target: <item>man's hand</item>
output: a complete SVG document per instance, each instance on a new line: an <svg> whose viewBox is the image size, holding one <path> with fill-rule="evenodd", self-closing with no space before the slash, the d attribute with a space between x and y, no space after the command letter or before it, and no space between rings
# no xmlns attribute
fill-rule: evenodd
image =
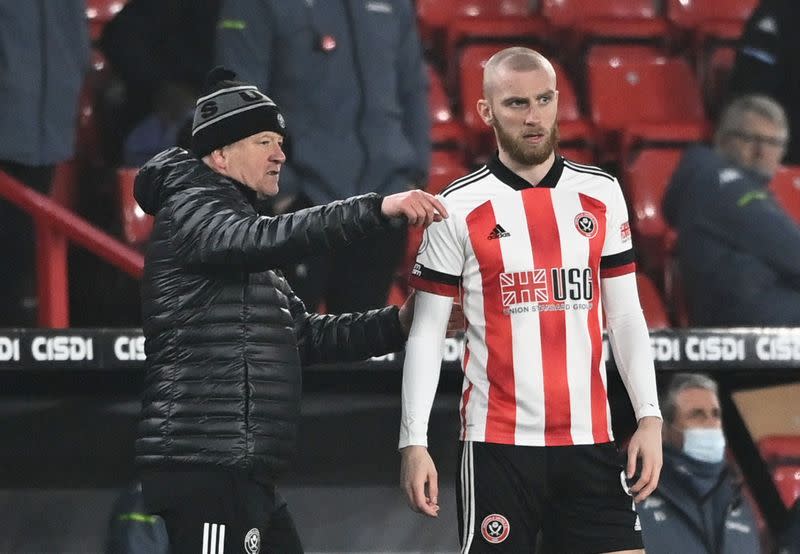
<svg viewBox="0 0 800 554"><path fill-rule="evenodd" d="M420 189L386 196L382 201L381 210L386 217L405 217L410 225L426 227L432 223L440 221L448 216L447 210L438 198Z"/></svg>
<svg viewBox="0 0 800 554"><path fill-rule="evenodd" d="M640 502L646 499L657 487L663 462L662 451L662 439L661 435L662 419L648 415L640 420L636 431L629 442L626 475L628 479L633 478L636 470L637 461L640 457L642 461L641 476L630 488L636 502Z"/></svg>
<svg viewBox="0 0 800 554"><path fill-rule="evenodd" d="M438 475L434 463L425 447L412 445L401 449L401 488L405 491L407 501L412 510L422 513L431 517L438 517L439 508L438 501Z"/></svg>

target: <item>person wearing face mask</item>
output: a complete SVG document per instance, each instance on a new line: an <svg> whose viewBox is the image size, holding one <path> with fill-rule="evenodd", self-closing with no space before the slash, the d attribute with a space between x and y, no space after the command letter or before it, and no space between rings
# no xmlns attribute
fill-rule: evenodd
<svg viewBox="0 0 800 554"><path fill-rule="evenodd" d="M722 428L721 412L716 381L702 374L678 374L673 377L660 402L663 419L664 460L660 481L652 496L637 505L645 547L648 554L757 554L761 552L758 529L753 509L743 495L736 475L724 456L726 443Z"/></svg>
<svg viewBox="0 0 800 554"><path fill-rule="evenodd" d="M677 256L685 286L691 324L704 326L737 326L741 325L800 326L800 227L778 203L768 187L770 181L780 167L789 138L788 124L783 108L771 98L759 95L747 95L734 100L722 113L714 138L714 147L694 146L687 149L671 179L663 204L666 220L678 231Z"/></svg>

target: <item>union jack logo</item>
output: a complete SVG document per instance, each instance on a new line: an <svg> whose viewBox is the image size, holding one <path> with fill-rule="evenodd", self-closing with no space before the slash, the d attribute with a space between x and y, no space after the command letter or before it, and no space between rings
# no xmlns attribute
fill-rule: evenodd
<svg viewBox="0 0 800 554"><path fill-rule="evenodd" d="M503 306L510 306L514 304L537 302L549 302L547 287L546 270L541 269L531 271L504 273L500 274L500 281Z"/></svg>

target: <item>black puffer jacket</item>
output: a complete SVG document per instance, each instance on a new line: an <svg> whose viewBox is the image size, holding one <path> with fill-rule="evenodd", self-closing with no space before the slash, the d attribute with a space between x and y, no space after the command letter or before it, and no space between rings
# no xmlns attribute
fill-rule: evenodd
<svg viewBox="0 0 800 554"><path fill-rule="evenodd" d="M395 307L341 316L308 314L281 274L271 269L384 229L389 221L381 215L378 195L367 195L278 217L259 216L254 207L254 196L247 187L215 173L185 150L176 148L161 153L143 167L136 179L135 197L143 209L156 217L146 257L142 294L147 363L143 404L136 449L137 463L141 468L168 469L187 465L233 468L274 479L286 468L294 448L301 390L301 363L361 359L402 349L404 338Z"/></svg>

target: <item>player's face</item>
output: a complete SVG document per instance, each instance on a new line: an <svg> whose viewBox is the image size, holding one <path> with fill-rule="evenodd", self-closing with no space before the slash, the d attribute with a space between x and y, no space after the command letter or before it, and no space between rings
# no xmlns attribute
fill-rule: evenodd
<svg viewBox="0 0 800 554"><path fill-rule="evenodd" d="M491 95L481 113L485 121L494 128L499 150L503 151L515 162L521 165L530 166L542 164L551 156L558 141L558 131L556 122L558 93L556 89L555 76L544 69L525 71L506 70L498 71Z"/></svg>
<svg viewBox="0 0 800 554"><path fill-rule="evenodd" d="M778 169L785 153L787 139L785 130L771 121L755 113L748 112L744 115L739 129L731 133L727 139L725 145L726 152L735 162L744 167L752 169L768 177L772 177Z"/></svg>
<svg viewBox="0 0 800 554"><path fill-rule="evenodd" d="M258 193L262 196L273 196L278 193L278 186L279 174L286 157L282 149L283 137L278 133L266 131L252 135L225 147L226 152L228 172L229 176L244 184Z"/></svg>

